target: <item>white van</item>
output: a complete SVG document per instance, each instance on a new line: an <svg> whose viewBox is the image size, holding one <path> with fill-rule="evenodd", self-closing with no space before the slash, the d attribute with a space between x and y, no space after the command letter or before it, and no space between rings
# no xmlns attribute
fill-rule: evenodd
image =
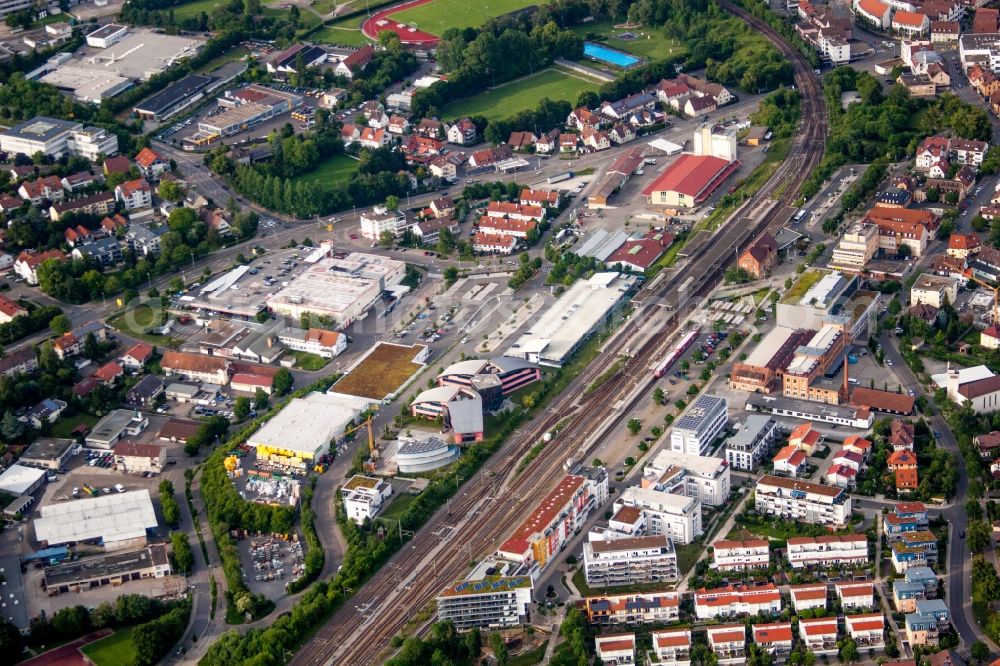
<svg viewBox="0 0 1000 666"><path fill-rule="evenodd" d="M120 493L124 493L126 489L123 485L119 483L114 486L116 492Z"/></svg>

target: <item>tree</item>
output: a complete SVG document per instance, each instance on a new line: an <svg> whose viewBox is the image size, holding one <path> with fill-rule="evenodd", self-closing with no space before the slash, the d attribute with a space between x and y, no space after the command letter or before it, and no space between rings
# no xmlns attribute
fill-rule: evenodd
<svg viewBox="0 0 1000 666"><path fill-rule="evenodd" d="M102 355L102 351L99 343L93 333L87 333L84 340L84 346L83 355L90 360L95 361L99 359Z"/></svg>
<svg viewBox="0 0 1000 666"><path fill-rule="evenodd" d="M194 555L188 539L188 535L183 532L175 531L171 533L172 560L175 570L186 576L192 572L194 564Z"/></svg>
<svg viewBox="0 0 1000 666"><path fill-rule="evenodd" d="M163 180L159 186L158 191L160 198L168 201L177 202L183 198L184 192L176 182L167 180Z"/></svg>
<svg viewBox="0 0 1000 666"><path fill-rule="evenodd" d="M0 433L7 442L11 442L18 439L24 433L24 424L18 420L12 411L6 411L3 416L2 421L0 421Z"/></svg>
<svg viewBox="0 0 1000 666"><path fill-rule="evenodd" d="M908 245L904 244L900 244L897 248L896 254L900 259L904 259L909 258L912 254L912 248Z"/></svg>
<svg viewBox="0 0 1000 666"><path fill-rule="evenodd" d="M636 436L640 431L642 426L640 419L632 418L627 423L627 428L632 436Z"/></svg>
<svg viewBox="0 0 1000 666"><path fill-rule="evenodd" d="M985 522L978 520L969 522L967 530L967 545L971 552L980 552L989 546L991 542L991 536L990 529Z"/></svg>
<svg viewBox="0 0 1000 666"><path fill-rule="evenodd" d="M388 231L383 231L379 236L379 244L385 247L392 246L395 241L395 238L392 232Z"/></svg>
<svg viewBox="0 0 1000 666"><path fill-rule="evenodd" d="M72 327L70 319L65 314L59 314L52 318L49 324L50 329L55 335L60 336L70 331Z"/></svg>
<svg viewBox="0 0 1000 666"><path fill-rule="evenodd" d="M489 635L489 642L492 650L497 661L500 666L505 666L508 659L508 649L505 641L502 635L498 632L494 632Z"/></svg>
<svg viewBox="0 0 1000 666"><path fill-rule="evenodd" d="M747 648L747 666L773 666L774 662L774 656L756 644L750 644Z"/></svg>
<svg viewBox="0 0 1000 666"><path fill-rule="evenodd" d="M990 658L990 652L988 647L981 640L977 640L970 648L971 657L981 664L985 663Z"/></svg>
<svg viewBox="0 0 1000 666"><path fill-rule="evenodd" d="M23 640L19 630L12 624L3 619L0 619L0 656L0 662L5 666L8 664L15 664L21 660L23 649Z"/></svg>
<svg viewBox="0 0 1000 666"><path fill-rule="evenodd" d="M233 413L236 419L240 421L244 420L249 416L251 409L251 402L249 398L241 395L235 402L233 409Z"/></svg>
<svg viewBox="0 0 1000 666"><path fill-rule="evenodd" d="M393 195L389 195L385 200L385 204L386 208L390 211L394 211L398 209L399 204L399 200L398 196Z"/></svg>
<svg viewBox="0 0 1000 666"><path fill-rule="evenodd" d="M255 392L254 405L255 409L260 410L266 409L269 404L269 399L267 394L261 387L257 387Z"/></svg>
<svg viewBox="0 0 1000 666"><path fill-rule="evenodd" d="M652 396L653 402L659 405L665 404L666 396L662 388L657 387L654 391Z"/></svg>
<svg viewBox="0 0 1000 666"><path fill-rule="evenodd" d="M292 374L287 368L281 368L275 373L273 380L273 389L276 394L280 396L288 394L292 389L294 381Z"/></svg>
<svg viewBox="0 0 1000 666"><path fill-rule="evenodd" d="M860 660L856 642L851 638L846 638L841 642L838 654L841 662L848 663L856 662Z"/></svg>

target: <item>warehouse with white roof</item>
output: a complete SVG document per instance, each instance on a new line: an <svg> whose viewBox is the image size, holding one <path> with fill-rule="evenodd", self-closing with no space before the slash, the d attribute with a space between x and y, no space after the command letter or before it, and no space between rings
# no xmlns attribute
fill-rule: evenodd
<svg viewBox="0 0 1000 666"><path fill-rule="evenodd" d="M48 505L40 510L41 517L34 521L36 540L47 547L83 543L95 543L103 545L107 552L141 547L146 545L148 532L157 528L158 524L148 489L134 491L111 494Z"/></svg>
<svg viewBox="0 0 1000 666"><path fill-rule="evenodd" d="M610 315L627 300L637 283L635 277L613 272L595 273L589 280L579 280L541 315L537 321L505 352L505 356L522 359L545 366L561 367L586 340L606 323Z"/></svg>
<svg viewBox="0 0 1000 666"><path fill-rule="evenodd" d="M25 495L30 494L45 482L46 470L26 466L19 464L13 464L0 475L0 491L15 495Z"/></svg>
<svg viewBox="0 0 1000 666"><path fill-rule="evenodd" d="M247 444L255 448L259 458L296 468L305 468L312 460L328 451L330 443L343 435L345 429L373 401L342 394L313 392L302 398L293 399L279 412L248 439Z"/></svg>

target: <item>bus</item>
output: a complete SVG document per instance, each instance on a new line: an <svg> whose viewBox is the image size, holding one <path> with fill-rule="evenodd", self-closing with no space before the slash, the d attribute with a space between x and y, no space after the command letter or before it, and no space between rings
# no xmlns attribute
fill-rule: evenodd
<svg viewBox="0 0 1000 666"><path fill-rule="evenodd" d="M806 216L807 212L805 209L801 209L793 216L793 224L797 224L801 223L804 217Z"/></svg>

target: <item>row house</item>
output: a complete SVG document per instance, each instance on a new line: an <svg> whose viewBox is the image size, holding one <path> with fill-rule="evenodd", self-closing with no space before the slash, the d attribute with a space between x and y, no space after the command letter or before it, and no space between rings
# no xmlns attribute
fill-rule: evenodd
<svg viewBox="0 0 1000 666"><path fill-rule="evenodd" d="M690 629L667 630L653 631L651 637L654 653L660 663L681 666L690 664L692 642Z"/></svg>
<svg viewBox="0 0 1000 666"><path fill-rule="evenodd" d="M502 145L473 152L470 156L467 163L469 168L477 169L489 167L512 157L513 151L509 145Z"/></svg>
<svg viewBox="0 0 1000 666"><path fill-rule="evenodd" d="M848 535L831 535L815 537L792 537L787 540L787 558L794 569L816 566L826 567L835 566L844 566L851 567L865 564L869 561L868 542L865 534L852 534Z"/></svg>
<svg viewBox="0 0 1000 666"><path fill-rule="evenodd" d="M826 609L828 606L828 589L826 583L808 583L810 584L791 585L789 589L793 608L796 613L800 613L805 610L816 608L821 608Z"/></svg>
<svg viewBox="0 0 1000 666"><path fill-rule="evenodd" d="M874 607L874 585L870 582L835 582L834 587L836 596L840 602L842 609L846 611L850 609L870 609Z"/></svg>
<svg viewBox="0 0 1000 666"><path fill-rule="evenodd" d="M844 618L846 634L854 640L860 653L866 650L884 650L885 618L881 613L866 614L846 615Z"/></svg>
<svg viewBox="0 0 1000 666"><path fill-rule="evenodd" d="M526 221L542 221L545 217L545 209L539 205L525 205L515 202L511 202L492 201L488 204L487 211L487 217L496 218L508 218L513 220Z"/></svg>
<svg viewBox="0 0 1000 666"><path fill-rule="evenodd" d="M611 147L611 140L609 135L606 131L594 130L585 127L581 132L581 142L584 147L596 152L597 151L605 150Z"/></svg>
<svg viewBox="0 0 1000 666"><path fill-rule="evenodd" d="M503 217L497 217L485 216L480 218L477 230L481 233L494 235L509 236L520 239L526 239L537 227L537 223L533 220L514 219Z"/></svg>
<svg viewBox="0 0 1000 666"><path fill-rule="evenodd" d="M542 190L536 190L528 188L523 188L519 196L519 202L521 206L530 206L541 207L558 208L560 203L560 195L558 191Z"/></svg>
<svg viewBox="0 0 1000 666"><path fill-rule="evenodd" d="M753 587L731 586L709 590L702 589L695 592L694 596L696 617L700 620L734 617L744 615L755 615L763 613L778 614L781 610L781 593L772 583Z"/></svg>
<svg viewBox="0 0 1000 666"><path fill-rule="evenodd" d="M907 545L901 541L897 541L890 544L890 557L895 573L903 573L912 567L927 567L937 561L936 558L932 560L928 556L927 552L923 547Z"/></svg>
<svg viewBox="0 0 1000 666"><path fill-rule="evenodd" d="M504 235L493 233L485 233L481 231L477 231L473 237L472 248L474 253L510 255L516 247L517 243L517 238L510 235Z"/></svg>
<svg viewBox="0 0 1000 666"><path fill-rule="evenodd" d="M798 623L798 631L800 640L809 651L818 656L835 654L838 650L837 641L839 630L839 623L836 617L809 619L799 618Z"/></svg>
<svg viewBox="0 0 1000 666"><path fill-rule="evenodd" d="M745 571L754 569L767 568L770 563L770 552L768 539L748 539L746 540L719 540L713 546L713 557L711 566L721 571Z"/></svg>
<svg viewBox="0 0 1000 666"><path fill-rule="evenodd" d="M742 624L725 624L727 625L709 626L707 630L708 646L716 656L719 664L742 664L746 662L746 627Z"/></svg>
<svg viewBox="0 0 1000 666"><path fill-rule="evenodd" d="M607 101L602 102L598 112L611 122L618 122L628 118L632 114L638 111L647 110L654 110L657 102L657 96L650 92L643 91L613 102Z"/></svg>
<svg viewBox="0 0 1000 666"><path fill-rule="evenodd" d="M915 611L917 601L922 600L927 598L924 585L917 583L911 583L905 580L894 580L892 583L892 594L895 607L899 612L906 613L911 613Z"/></svg>
<svg viewBox="0 0 1000 666"><path fill-rule="evenodd" d="M781 623L755 624L751 626L754 642L765 652L771 654L779 662L785 661L792 650L793 638L791 623L784 622Z"/></svg>
<svg viewBox="0 0 1000 666"><path fill-rule="evenodd" d="M49 216L54 221L59 221L65 214L80 214L105 216L114 211L116 206L115 194L111 192L97 192L92 194L72 200L55 203L49 208Z"/></svg>
<svg viewBox="0 0 1000 666"><path fill-rule="evenodd" d="M939 582L937 576L930 567L911 567L904 572L905 582L922 585L924 589L925 598L932 599L938 597Z"/></svg>
<svg viewBox="0 0 1000 666"><path fill-rule="evenodd" d="M599 634L595 639L595 648L596 654L603 664L611 666L629 666L636 663L636 638L634 633Z"/></svg>
<svg viewBox="0 0 1000 666"><path fill-rule="evenodd" d="M587 617L589 623L600 626L608 626L628 624L670 623L679 620L680 593L675 592L655 592L644 594L630 594L586 597L581 603L582 609Z"/></svg>

